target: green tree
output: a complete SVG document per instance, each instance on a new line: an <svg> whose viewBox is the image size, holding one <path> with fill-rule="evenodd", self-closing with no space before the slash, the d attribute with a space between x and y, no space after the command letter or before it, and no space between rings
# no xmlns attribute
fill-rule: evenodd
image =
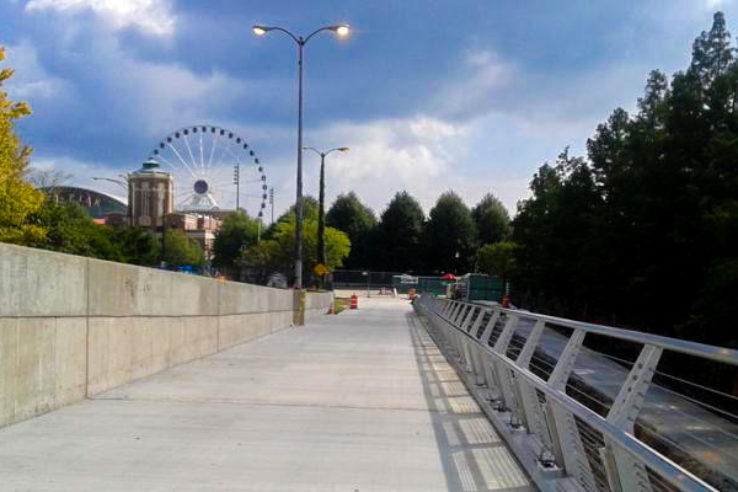
<svg viewBox="0 0 738 492"><path fill-rule="evenodd" d="M308 195L302 197L303 209L303 220L318 220L318 207L319 209L318 201L313 197ZM267 228L262 237L266 239L271 239L276 230L276 226L281 223L292 220L295 221L295 206L294 204L287 209L279 218Z"/></svg>
<svg viewBox="0 0 738 492"><path fill-rule="evenodd" d="M595 185L594 174L582 157L570 157L568 149L561 153L554 167L544 163L531 182L532 197L520 203L518 214L513 223L513 240L520 246L515 249L517 266L513 280L518 289L531 291L547 300L549 306L556 306L557 314L574 316L592 299L599 299L597 286L601 285L599 253L599 214L601 210L601 198Z"/></svg>
<svg viewBox="0 0 738 492"><path fill-rule="evenodd" d="M123 262L144 266L155 266L159 263L160 253L160 240L152 233L150 229L139 227L119 227L113 230L112 240L119 246Z"/></svg>
<svg viewBox="0 0 738 492"><path fill-rule="evenodd" d="M261 270L262 275L277 271L287 274L292 280L295 251L295 221L293 217L277 223L271 237L249 247L243 251L238 262L240 266ZM351 247L350 241L345 233L331 227L326 227L326 253L327 265L331 270L341 267L345 258L349 255ZM313 270L317 264L317 219L308 219L303 222L303 271L306 278L313 276Z"/></svg>
<svg viewBox="0 0 738 492"><path fill-rule="evenodd" d="M317 221L319 205L317 200L313 197L309 195L305 195L302 197L303 211L303 220L313 220ZM287 221L295 216L295 206L294 204L276 220L279 222Z"/></svg>
<svg viewBox="0 0 738 492"><path fill-rule="evenodd" d="M517 247L516 243L509 241L501 241L491 244L486 244L481 247L477 255L477 262L479 271L486 274L500 277L505 281L510 279L516 267L516 251Z"/></svg>
<svg viewBox="0 0 738 492"><path fill-rule="evenodd" d="M708 88L720 75L724 74L733 60L735 49L730 47L731 37L727 29L723 12L716 12L713 17L713 24L709 32L703 31L693 44L692 55L692 60L690 68L699 78L703 87Z"/></svg>
<svg viewBox="0 0 738 492"><path fill-rule="evenodd" d="M204 252L198 242L189 238L183 231L174 229L166 231L164 261L171 266L188 266L201 267L205 262Z"/></svg>
<svg viewBox="0 0 738 492"><path fill-rule="evenodd" d="M503 240L510 234L510 217L504 205L492 194L488 193L482 199L472 210L472 216L477 228L480 243L485 244L492 244Z"/></svg>
<svg viewBox="0 0 738 492"><path fill-rule="evenodd" d="M738 194L738 65L723 14L716 12L711 29L695 39L690 67L668 79L660 71L651 72L634 116L618 108L587 143L589 162L563 154L555 166L543 165L531 182L532 197L520 203L513 227L516 266L513 272L513 285L523 305L563 315L589 318L720 345L738 345L730 320L738 317L735 294L738 283Z"/></svg>
<svg viewBox="0 0 738 492"><path fill-rule="evenodd" d="M425 231L428 267L433 271L444 272L467 273L473 269L474 262L477 245L477 230L470 210L456 193L450 191L441 195L430 212Z"/></svg>
<svg viewBox="0 0 738 492"><path fill-rule="evenodd" d="M60 252L115 261L125 261L118 243L113 241L113 229L107 226L95 224L93 220L82 206L76 203L59 203L48 199L43 202L41 209L28 217L28 222L46 231L44 235L37 240L27 243L27 245Z"/></svg>
<svg viewBox="0 0 738 492"><path fill-rule="evenodd" d="M418 202L405 191L397 193L381 216L380 222L377 228L376 251L377 258L374 267L387 271L402 272L418 272L424 268L424 263L422 257L424 214Z"/></svg>
<svg viewBox="0 0 738 492"><path fill-rule="evenodd" d="M248 247L257 241L259 225L258 220L250 217L242 209L225 217L221 227L216 235L213 246L213 266L220 268L232 268L236 266L236 260L240 257L242 249Z"/></svg>
<svg viewBox="0 0 738 492"><path fill-rule="evenodd" d="M21 145L19 139L14 133L14 121L31 113L27 103L10 101L6 92L2 91L2 86L13 74L13 69L5 68L0 71L0 241L22 244L37 243L43 239L44 229L35 224L28 224L26 220L28 216L40 210L44 196L23 179L31 151L30 147ZM0 46L0 62L6 57L4 47Z"/></svg>
<svg viewBox="0 0 738 492"><path fill-rule="evenodd" d="M354 191L347 194L340 194L326 214L326 221L327 225L346 233L351 243L351 253L344 263L346 268L367 268L370 264L371 256L374 252L372 246L373 231L377 222L372 210L361 203Z"/></svg>

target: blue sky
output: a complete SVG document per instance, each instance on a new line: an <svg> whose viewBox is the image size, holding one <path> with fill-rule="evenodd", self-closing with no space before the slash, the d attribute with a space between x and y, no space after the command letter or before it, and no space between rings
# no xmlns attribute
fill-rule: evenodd
<svg viewBox="0 0 738 492"><path fill-rule="evenodd" d="M249 28L256 23L285 26L301 34L323 25L346 22L354 29L347 41L321 34L306 47L305 144L321 148L349 145L351 153L330 156L327 169L328 198L352 190L379 213L397 190L408 189L428 211L439 194L453 188L472 206L487 192L494 192L513 213L517 201L528 196L527 185L535 169L568 145L579 154L595 128L617 106L632 110L650 69L659 68L670 74L687 66L693 39L710 25L714 10L724 10L729 26L738 25L738 3L730 0L599 1L347 0L337 1L53 0L0 0L0 43L8 48L8 64L17 70L7 89L13 99L30 101L35 114L17 126L24 141L35 147L33 166L59 168L73 174L72 182L117 193L115 186L90 180L90 175L111 176L137 168L159 141L176 129L197 124L219 125L245 137L264 164L270 185L275 187L277 215L294 200L296 93L296 54L294 44L277 33L256 39ZM318 158L305 154L305 193L317 194Z"/></svg>

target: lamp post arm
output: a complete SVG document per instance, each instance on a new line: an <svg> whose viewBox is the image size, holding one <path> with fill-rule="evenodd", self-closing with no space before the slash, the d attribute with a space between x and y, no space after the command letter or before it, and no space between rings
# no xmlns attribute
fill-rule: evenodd
<svg viewBox="0 0 738 492"><path fill-rule="evenodd" d="M303 150L310 150L314 152L318 155L321 156L324 154L320 152L320 151L313 147L303 147Z"/></svg>
<svg viewBox="0 0 738 492"><path fill-rule="evenodd" d="M342 149L340 148L334 148L325 152L324 154L327 155L335 151L339 151Z"/></svg>
<svg viewBox="0 0 738 492"><path fill-rule="evenodd" d="M313 37L317 34L324 31L332 30L336 27L334 26L324 26L314 31L306 37L304 38L303 43L304 44L305 44Z"/></svg>
<svg viewBox="0 0 738 492"><path fill-rule="evenodd" d="M305 42L301 42L301 39L295 36L293 33L286 29L281 27L275 26L272 26L268 27L269 32L270 31L279 31L284 33L290 37L294 41L299 45L304 43Z"/></svg>

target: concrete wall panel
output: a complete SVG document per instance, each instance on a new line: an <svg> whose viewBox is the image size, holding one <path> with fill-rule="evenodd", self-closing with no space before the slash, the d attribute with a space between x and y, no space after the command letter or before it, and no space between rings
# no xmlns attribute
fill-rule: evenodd
<svg viewBox="0 0 738 492"><path fill-rule="evenodd" d="M8 245L0 244L0 397L0 426L16 422L180 364L291 326L295 309L293 291L216 280ZM327 312L333 300L332 294L309 293L305 299L306 318Z"/></svg>
<svg viewBox="0 0 738 492"><path fill-rule="evenodd" d="M243 284L232 282L224 282L220 284L220 315L227 315L238 314L250 312L268 312L284 310L293 310L293 295L291 290L277 289L247 284Z"/></svg>
<svg viewBox="0 0 738 492"><path fill-rule="evenodd" d="M162 271L154 269L97 260L90 260L90 316L182 316L217 315L218 303L218 286L216 281L207 278Z"/></svg>
<svg viewBox="0 0 738 492"><path fill-rule="evenodd" d="M0 318L0 426L46 412L84 398L86 362L85 351L86 320L82 318Z"/></svg>
<svg viewBox="0 0 738 492"><path fill-rule="evenodd" d="M307 320L315 316L327 314L334 301L334 296L332 292L326 292L324 293L307 293L305 305L306 306L305 319Z"/></svg>
<svg viewBox="0 0 738 492"><path fill-rule="evenodd" d="M201 316L199 317L103 317L90 319L89 342L88 397L140 378L146 377L179 364L217 352L218 320L217 316Z"/></svg>
<svg viewBox="0 0 738 492"><path fill-rule="evenodd" d="M0 244L0 293L2 301L0 305L0 316L85 316L87 304L86 283L86 258L3 244Z"/></svg>
<svg viewBox="0 0 738 492"><path fill-rule="evenodd" d="M0 318L0 427L13 421L16 386L17 337L18 336L17 329L18 320L14 318Z"/></svg>

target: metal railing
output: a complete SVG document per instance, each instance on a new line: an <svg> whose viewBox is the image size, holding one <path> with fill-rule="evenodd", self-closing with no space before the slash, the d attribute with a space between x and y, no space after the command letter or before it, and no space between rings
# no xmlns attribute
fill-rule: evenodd
<svg viewBox="0 0 738 492"><path fill-rule="evenodd" d="M541 490L625 491L738 490L738 397L667 373L660 365L665 355L696 358L701 362L726 366L732 371L738 364L738 351L654 335L569 320L517 310L484 306L423 295L414 302L416 311L428 320L427 328L445 354L465 378L468 387ZM688 390L681 391L666 380L675 380ZM621 354L631 348L631 360ZM696 396L698 390L708 395L704 399ZM622 348L614 354L610 347Z"/></svg>

